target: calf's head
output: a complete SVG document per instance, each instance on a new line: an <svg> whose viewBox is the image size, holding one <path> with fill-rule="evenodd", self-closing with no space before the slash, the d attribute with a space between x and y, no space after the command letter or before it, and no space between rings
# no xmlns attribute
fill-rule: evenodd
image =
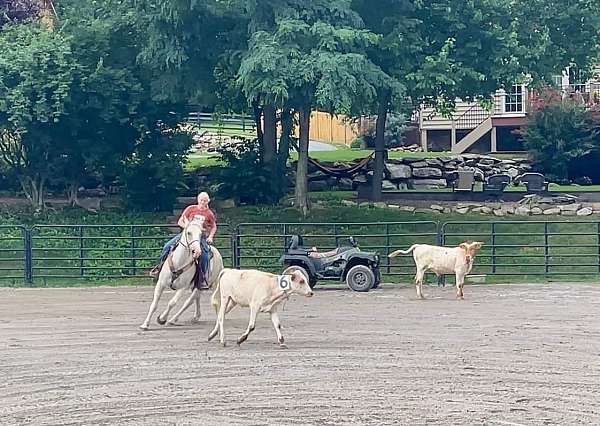
<svg viewBox="0 0 600 426"><path fill-rule="evenodd" d="M471 263L474 259L478 250L482 247L483 243L476 241L470 241L470 240L460 244L459 246L465 253L465 257L466 263Z"/></svg>
<svg viewBox="0 0 600 426"><path fill-rule="evenodd" d="M310 297L314 294L308 283L308 279L302 272L295 270L291 275L291 292L308 297Z"/></svg>

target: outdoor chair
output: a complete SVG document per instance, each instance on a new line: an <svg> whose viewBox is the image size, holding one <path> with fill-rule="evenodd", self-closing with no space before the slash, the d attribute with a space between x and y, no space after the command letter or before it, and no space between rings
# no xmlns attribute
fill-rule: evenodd
<svg viewBox="0 0 600 426"><path fill-rule="evenodd" d="M511 177L506 174L498 174L489 176L483 184L483 192L490 195L496 196L500 196L504 191L506 187L511 181Z"/></svg>
<svg viewBox="0 0 600 426"><path fill-rule="evenodd" d="M526 191L532 193L536 193L547 192L549 183L545 179L544 175L540 173L529 172L523 174L519 176L515 179L515 183L518 184L523 183L526 187Z"/></svg>
<svg viewBox="0 0 600 426"><path fill-rule="evenodd" d="M458 192L472 192L474 188L475 182L475 175L473 171L469 170L456 170L457 177L454 181L452 185L453 191Z"/></svg>

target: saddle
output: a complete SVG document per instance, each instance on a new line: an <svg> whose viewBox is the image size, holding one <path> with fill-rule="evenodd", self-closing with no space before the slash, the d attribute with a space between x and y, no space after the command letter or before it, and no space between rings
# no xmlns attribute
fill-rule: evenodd
<svg viewBox="0 0 600 426"><path fill-rule="evenodd" d="M170 285L171 289L175 290L174 286L174 282L178 279L180 275L191 267L195 268L194 276L191 282L191 289L209 289L208 280L207 278L210 272L210 260L214 257L212 250L209 250L208 255L208 260L206 270L203 270L203 265L202 258L207 255L204 251L201 255L200 258L193 261L182 268L175 270L172 265L172 259L171 255L175 248L174 246L167 256L167 261L171 270L171 281Z"/></svg>

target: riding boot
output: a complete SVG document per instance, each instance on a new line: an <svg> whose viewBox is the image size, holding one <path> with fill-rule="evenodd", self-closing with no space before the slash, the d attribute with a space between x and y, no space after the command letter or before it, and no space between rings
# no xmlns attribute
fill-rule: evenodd
<svg viewBox="0 0 600 426"><path fill-rule="evenodd" d="M161 270L167 258L167 256L163 256L157 264L150 270L149 275L155 280L153 281L157 281Z"/></svg>

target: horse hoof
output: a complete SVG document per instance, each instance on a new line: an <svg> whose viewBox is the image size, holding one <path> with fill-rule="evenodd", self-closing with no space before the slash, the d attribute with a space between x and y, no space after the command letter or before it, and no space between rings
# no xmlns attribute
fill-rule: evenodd
<svg viewBox="0 0 600 426"><path fill-rule="evenodd" d="M228 346L226 344L226 342L221 342L222 346L224 347Z"/></svg>
<svg viewBox="0 0 600 426"><path fill-rule="evenodd" d="M146 325L140 325L139 328L144 331L146 331L150 328Z"/></svg>
<svg viewBox="0 0 600 426"><path fill-rule="evenodd" d="M285 344L280 344L279 347L281 349L288 349L288 346Z"/></svg>
<svg viewBox="0 0 600 426"><path fill-rule="evenodd" d="M175 323L177 322L171 321L167 321L167 326L177 326L180 324Z"/></svg>
<svg viewBox="0 0 600 426"><path fill-rule="evenodd" d="M157 323L160 325L164 325L166 324L166 320L162 320L160 316L158 316L157 319Z"/></svg>
<svg viewBox="0 0 600 426"><path fill-rule="evenodd" d="M191 324L199 324L201 322L199 318L194 318L191 320Z"/></svg>

